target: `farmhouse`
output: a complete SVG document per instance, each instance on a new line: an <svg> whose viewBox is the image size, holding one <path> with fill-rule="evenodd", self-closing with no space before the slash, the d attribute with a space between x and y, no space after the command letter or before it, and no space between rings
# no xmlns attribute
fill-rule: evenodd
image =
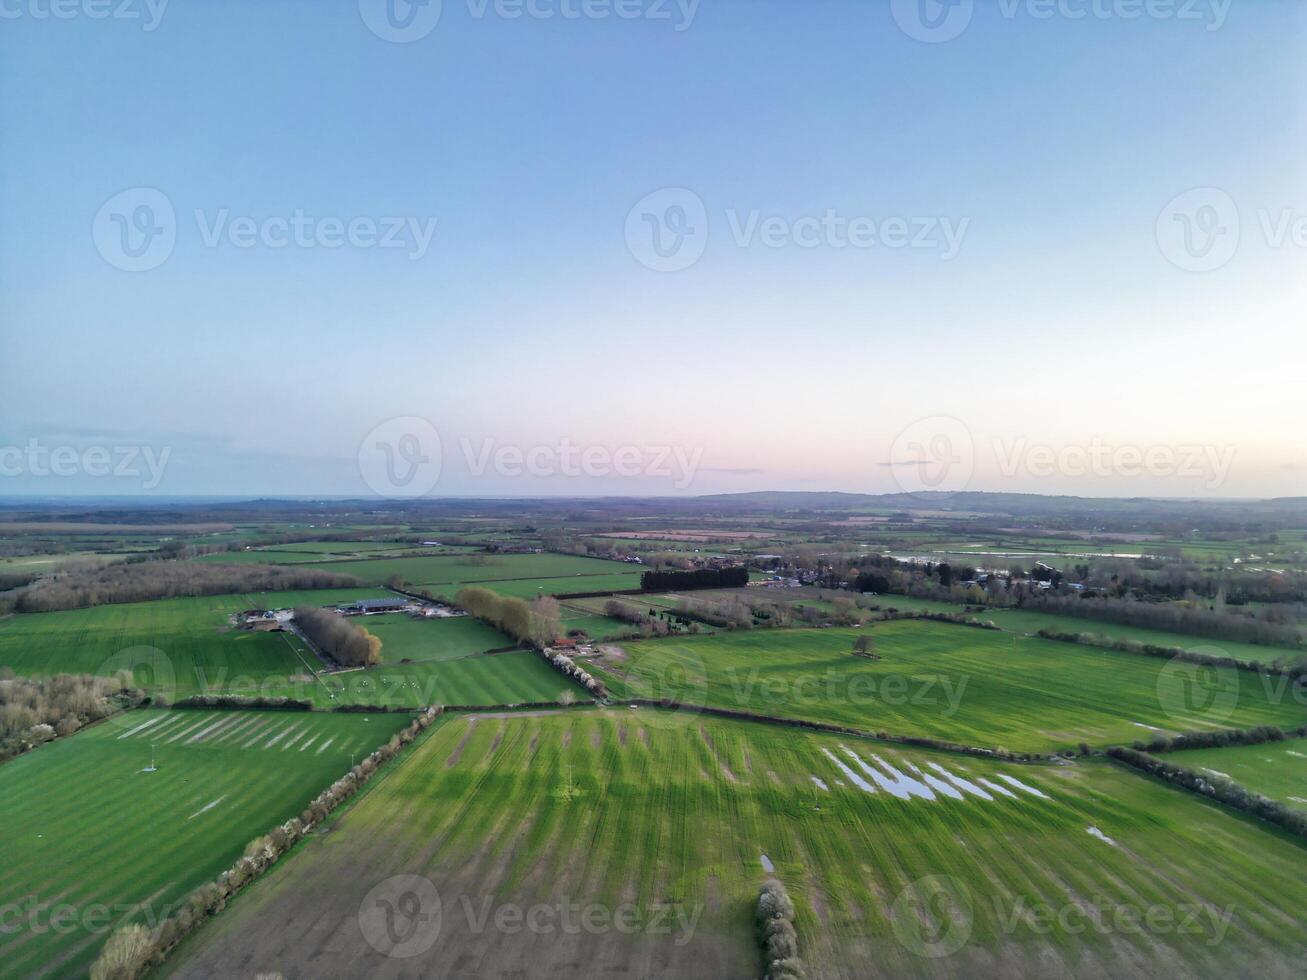
<svg viewBox="0 0 1307 980"><path fill-rule="evenodd" d="M408 600L401 597L365 599L340 607L342 612L362 614L401 611L406 607Z"/></svg>

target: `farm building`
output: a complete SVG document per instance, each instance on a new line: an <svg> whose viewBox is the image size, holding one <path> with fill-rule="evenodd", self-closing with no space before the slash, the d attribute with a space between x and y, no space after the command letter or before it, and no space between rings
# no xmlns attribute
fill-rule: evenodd
<svg viewBox="0 0 1307 980"><path fill-rule="evenodd" d="M401 597L394 598L364 599L340 608L344 611L362 613L362 614L401 611L406 607L408 600Z"/></svg>

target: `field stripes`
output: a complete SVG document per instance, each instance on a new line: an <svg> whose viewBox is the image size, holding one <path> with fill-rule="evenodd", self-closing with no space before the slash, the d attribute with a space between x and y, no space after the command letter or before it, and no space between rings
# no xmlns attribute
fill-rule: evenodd
<svg viewBox="0 0 1307 980"><path fill-rule="evenodd" d="M195 887L229 866L250 840L297 813L320 791L347 771L353 760L376 748L410 721L405 714L364 715L297 712L144 709L121 714L0 766L0 850L0 908L62 908L75 927L51 930L44 919L8 918L0 935L0 977L84 977L108 931L82 925L103 907L113 923L166 915ZM320 749L303 753L299 747L310 737Z"/></svg>

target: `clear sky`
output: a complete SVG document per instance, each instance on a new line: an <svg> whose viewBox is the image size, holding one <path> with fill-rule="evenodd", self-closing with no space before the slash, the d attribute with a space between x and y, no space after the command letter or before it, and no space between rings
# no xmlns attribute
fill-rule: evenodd
<svg viewBox="0 0 1307 980"><path fill-rule="evenodd" d="M431 494L692 493L756 489L900 490L939 483L917 465L934 453L954 462L947 487L1104 495L1283 495L1307 493L1307 5L1289 0L999 0L970 4L700 0L452 0L417 8L381 0L53 0L0 1L0 493L358 493L378 489L364 455L388 440L405 459L440 459ZM127 470L125 446L165 462L158 477L101 474L97 446ZM65 452L61 476L41 453Z"/></svg>

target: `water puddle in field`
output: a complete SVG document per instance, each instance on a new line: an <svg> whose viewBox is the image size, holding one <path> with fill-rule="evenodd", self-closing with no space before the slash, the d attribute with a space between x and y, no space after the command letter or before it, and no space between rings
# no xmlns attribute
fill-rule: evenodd
<svg viewBox="0 0 1307 980"><path fill-rule="evenodd" d="M772 873L775 869L773 863L765 853L760 855L760 862L762 867L765 872Z"/></svg>
<svg viewBox="0 0 1307 980"><path fill-rule="evenodd" d="M998 773L997 776L1008 784L1024 791L1041 799L1051 799L1045 793L1027 784L1016 778L1005 773Z"/></svg>
<svg viewBox="0 0 1307 980"><path fill-rule="evenodd" d="M1227 779L1231 779L1228 773L1205 767L1203 767L1203 771L1215 776Z"/></svg>
<svg viewBox="0 0 1307 980"><path fill-rule="evenodd" d="M976 796L987 801L993 801L992 795L969 780L954 774L935 762L929 762L928 766L965 792Z"/></svg>
<svg viewBox="0 0 1307 980"><path fill-rule="evenodd" d="M1289 796L1288 799L1296 803L1303 804L1307 804L1307 798L1295 796Z"/></svg>
<svg viewBox="0 0 1307 980"><path fill-rule="evenodd" d="M878 755L872 755L872 759L891 776L895 784L902 787L910 796L917 796L929 800L935 800L935 793L928 785L902 772Z"/></svg>
<svg viewBox="0 0 1307 980"><path fill-rule="evenodd" d="M1298 758L1303 759L1307 759L1307 754L1306 754L1292 750L1286 750L1286 754Z"/></svg>
<svg viewBox="0 0 1307 980"><path fill-rule="evenodd" d="M867 793L876 793L876 788L851 769L828 749L823 746L821 750L836 766L841 772L853 785Z"/></svg>
<svg viewBox="0 0 1307 980"><path fill-rule="evenodd" d="M1117 845L1114 839L1108 836L1095 826L1091 826L1087 828L1087 833L1092 836L1114 847Z"/></svg>
<svg viewBox="0 0 1307 980"><path fill-rule="evenodd" d="M187 818L188 820L193 819L214 808L225 800L227 793L222 796L207 804L199 810L192 814Z"/></svg>
<svg viewBox="0 0 1307 980"><path fill-rule="evenodd" d="M299 751L302 752L306 750L317 741L320 735L315 735L303 743L300 747Z"/></svg>
<svg viewBox="0 0 1307 980"><path fill-rule="evenodd" d="M854 761L863 772L870 776L879 788L885 790L897 798L905 800L909 799L910 795L907 789L893 782L882 773L874 769L845 746L841 745L841 749Z"/></svg>
<svg viewBox="0 0 1307 980"><path fill-rule="evenodd" d="M1150 731L1159 732L1163 730L1158 727L1142 723L1136 721L1131 723L1135 725L1135 726L1143 728Z"/></svg>
<svg viewBox="0 0 1307 980"><path fill-rule="evenodd" d="M324 751L335 741L334 735L332 738L328 738L317 750L314 755L320 754Z"/></svg>
<svg viewBox="0 0 1307 980"><path fill-rule="evenodd" d="M942 795L959 800L963 798L963 794L958 789L942 780L936 776L928 773L923 773L921 769L912 763L904 763L910 769L930 787Z"/></svg>
<svg viewBox="0 0 1307 980"><path fill-rule="evenodd" d="M810 778L814 784L824 791L829 793L829 788L825 782L819 777L812 775Z"/></svg>
<svg viewBox="0 0 1307 980"><path fill-rule="evenodd" d="M997 793L1012 799L1016 799L1016 794L1005 787L983 777L978 777L976 782Z"/></svg>

